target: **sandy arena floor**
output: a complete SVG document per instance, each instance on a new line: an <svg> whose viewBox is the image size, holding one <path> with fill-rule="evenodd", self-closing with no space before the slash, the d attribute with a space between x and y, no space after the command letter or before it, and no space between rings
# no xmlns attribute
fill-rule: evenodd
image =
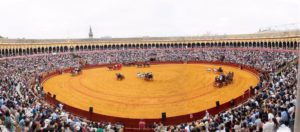
<svg viewBox="0 0 300 132"><path fill-rule="evenodd" d="M90 106L93 106L95 113L120 117L145 119L148 118L161 118L161 113L166 112L168 117L192 113L204 110L215 106L215 102L219 100L221 104L230 100L244 93L250 86L254 86L258 83L258 79L256 75L250 72L236 68L227 66L221 66L226 73L230 71L234 71L234 79L233 83L222 88L215 88L213 85L214 79L217 74L212 72L208 72L206 68L218 68L219 66L208 64L163 64L159 65L153 65L149 68L125 67L118 71L109 71L106 67L84 70L82 74L74 77L72 77L70 73L65 73L61 75L55 76L43 82L44 90L53 94L56 94L56 98L60 101L75 107L88 111ZM154 81L146 81L137 77L136 72L152 72L154 75ZM115 74L118 72L125 75L125 79L117 82Z"/></svg>

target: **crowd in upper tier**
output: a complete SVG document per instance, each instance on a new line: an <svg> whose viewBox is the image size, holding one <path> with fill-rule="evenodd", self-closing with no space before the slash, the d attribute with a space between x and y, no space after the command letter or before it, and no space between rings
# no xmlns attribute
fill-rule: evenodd
<svg viewBox="0 0 300 132"><path fill-rule="evenodd" d="M258 88L257 86L257 95L244 104L236 108L217 115L211 115L207 114L203 119L174 126L164 126L160 123L151 125L155 131L220 131L230 130L241 131L274 131L278 129L288 129L293 127L293 121L295 116L296 94L296 75L297 69L296 64L291 62L298 56L291 52L276 52L246 51L213 49L209 50L197 49L172 49L152 50L137 50L103 51L86 53L52 54L37 56L28 56L11 59L4 59L0 60L0 125L1 131L39 131L43 130L64 131L81 131L85 132L90 131L123 131L124 127L121 123L99 122L93 122L73 115L64 110L63 105L53 106L48 105L43 99L44 93L40 84L31 89L31 85L33 81L39 83L38 77L45 72L65 68L78 66L80 61L85 61L86 64L116 63L123 63L147 61L151 60L162 61L196 61L200 60L211 61L220 61L229 62L251 66L264 71L270 71L266 75L270 78L271 82L270 86L266 89L261 89L266 83L264 79Z"/></svg>

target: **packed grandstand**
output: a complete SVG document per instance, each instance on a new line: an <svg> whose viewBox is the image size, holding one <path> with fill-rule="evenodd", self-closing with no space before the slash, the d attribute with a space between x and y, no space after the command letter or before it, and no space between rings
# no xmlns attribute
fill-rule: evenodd
<svg viewBox="0 0 300 132"><path fill-rule="evenodd" d="M230 38L224 37L190 38L186 39L178 38L169 38L170 42L165 42L168 38L161 38L157 41L151 39L89 40L58 40L18 40L0 39L1 45L0 71L1 75L0 80L1 130L16 131L106 131L143 130L144 131L183 131L187 132L208 131L234 131L238 132L249 131L272 131L293 129L295 117L297 81L296 77L298 69L298 54L297 50L299 46L299 32L294 33L275 33L275 36L271 34L261 34L234 36ZM126 122L111 122L104 119L91 120L87 117L78 116L78 113L64 109L64 104L60 103L54 105L45 99L47 95L43 90L41 76L45 73L77 66L83 60L85 65L92 65L118 63L125 64L135 62L143 62L151 60L157 62L178 62L201 61L231 63L251 67L260 71L259 82L254 89L255 95L248 98L246 102L243 102L232 107L213 114L208 111L200 118L190 121L177 124L165 124L162 122L156 122L146 123L145 129L134 128L130 126L125 126ZM135 46L136 43L142 43L138 46Z"/></svg>

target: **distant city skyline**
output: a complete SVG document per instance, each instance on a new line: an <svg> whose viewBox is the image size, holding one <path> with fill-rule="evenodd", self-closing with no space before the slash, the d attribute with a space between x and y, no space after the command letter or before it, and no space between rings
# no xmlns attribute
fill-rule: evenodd
<svg viewBox="0 0 300 132"><path fill-rule="evenodd" d="M176 0L124 0L120 1L116 0L28 0L5 0L0 3L1 20L0 23L0 36L11 38L43 39L60 38L66 39L71 38L89 38L90 25L93 32L93 38L110 37L116 38L135 37L141 37L145 36L154 37L183 36L196 36L208 33L213 34L235 34L254 33L263 28L274 27L282 25L283 29L285 24L296 24L297 27L300 22L300 0L228 0L224 1L220 0L188 0L184 1Z"/></svg>

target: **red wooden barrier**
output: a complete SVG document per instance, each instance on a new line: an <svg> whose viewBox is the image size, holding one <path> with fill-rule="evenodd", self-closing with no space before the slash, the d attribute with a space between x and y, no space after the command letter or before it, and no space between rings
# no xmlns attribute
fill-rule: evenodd
<svg viewBox="0 0 300 132"><path fill-rule="evenodd" d="M122 122L125 126L127 128L137 128L139 123L140 119L136 119L126 118L116 117L95 113L91 113L87 110L90 108L86 108L86 110L79 109L74 107L67 104L61 103L64 105L64 109L69 112L70 112L75 115L94 121L105 121L114 123L117 122ZM194 116L191 118L190 114L172 117L168 117L166 120L165 124L168 125L180 124L181 123L189 122L200 119L205 115L205 111L200 111L196 113L190 113ZM221 102L220 106L218 107L214 107L207 110L211 115L214 115L226 110L230 108L232 108L230 101L228 102ZM241 65L236 64L232 63L220 62L198 61L191 61L186 63L191 64L195 64L206 63L220 65L226 65L236 67L240 67ZM244 94L234 99L235 106L246 101L249 97L255 95L253 94L249 94L249 90L247 90ZM51 105L55 105L62 102L60 102L52 97L51 94L47 94L45 98ZM44 75L43 74L42 82L48 79L53 76L59 75L59 71L55 71L53 72L49 72ZM146 122L146 126L154 123L155 122L161 122L160 118L156 119L142 119ZM257 75L259 74L259 71L251 67L245 66L243 66L243 70L246 70L251 72ZM185 62L178 62L175 61L171 62L153 62L150 64L182 64ZM101 67L108 66L105 64L102 64L98 65L86 65L83 69L88 69L97 67ZM70 72L70 68L68 68L63 70L63 72Z"/></svg>

